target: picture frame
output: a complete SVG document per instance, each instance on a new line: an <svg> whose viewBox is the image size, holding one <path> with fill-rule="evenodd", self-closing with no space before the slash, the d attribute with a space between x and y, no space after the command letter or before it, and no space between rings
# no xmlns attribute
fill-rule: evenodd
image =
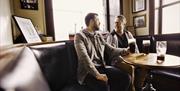
<svg viewBox="0 0 180 91"><path fill-rule="evenodd" d="M32 23L31 19L18 16L13 16L13 18L16 24L20 31L23 35L27 43L33 43L42 42L40 37L37 32L33 24Z"/></svg>
<svg viewBox="0 0 180 91"><path fill-rule="evenodd" d="M38 10L38 0L20 0L21 8L22 9L36 10Z"/></svg>
<svg viewBox="0 0 180 91"><path fill-rule="evenodd" d="M142 15L138 16L134 16L133 19L133 24L135 28L139 28L146 27L146 15Z"/></svg>
<svg viewBox="0 0 180 91"><path fill-rule="evenodd" d="M135 13L146 10L146 0L132 0L132 12Z"/></svg>

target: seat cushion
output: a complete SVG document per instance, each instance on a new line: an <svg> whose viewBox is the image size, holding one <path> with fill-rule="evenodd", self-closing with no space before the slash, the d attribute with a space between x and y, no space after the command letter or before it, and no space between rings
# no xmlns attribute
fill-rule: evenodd
<svg viewBox="0 0 180 91"><path fill-rule="evenodd" d="M30 46L30 47L37 59L43 72L43 73L45 76L51 89L51 91L61 91L68 83L71 78L71 71L70 73L71 68L70 64L68 60L68 57L67 48L64 42L59 42L57 43L52 43L40 45L36 45Z"/></svg>
<svg viewBox="0 0 180 91"><path fill-rule="evenodd" d="M180 82L180 68L172 68L170 69L171 68L167 69L154 70L151 72L155 75L158 75L170 78L175 80L179 80Z"/></svg>
<svg viewBox="0 0 180 91"><path fill-rule="evenodd" d="M166 70L155 70L157 71L153 71L153 76L152 83L154 87L155 87L157 91L180 91L180 85L179 87L180 83L180 79L178 73L179 71L180 73L180 71L176 70L171 70L173 71L168 70L164 71Z"/></svg>

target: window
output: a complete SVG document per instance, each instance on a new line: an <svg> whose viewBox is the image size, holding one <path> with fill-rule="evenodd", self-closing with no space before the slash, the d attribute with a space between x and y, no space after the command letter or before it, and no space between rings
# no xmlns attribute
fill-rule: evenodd
<svg viewBox="0 0 180 91"><path fill-rule="evenodd" d="M69 39L69 34L74 34L78 32L84 28L86 27L84 22L84 18L86 14L90 12L94 12L98 13L101 23L100 28L101 30L105 30L105 13L105 9L104 0L53 0L53 11L55 35L55 40L57 41L61 40L65 40Z"/></svg>
<svg viewBox="0 0 180 91"><path fill-rule="evenodd" d="M155 34L167 34L180 33L180 0L155 0L155 22L154 20L155 28Z"/></svg>

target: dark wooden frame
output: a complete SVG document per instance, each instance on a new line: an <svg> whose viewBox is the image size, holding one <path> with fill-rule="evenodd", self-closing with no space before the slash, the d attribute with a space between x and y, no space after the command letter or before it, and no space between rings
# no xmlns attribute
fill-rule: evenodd
<svg viewBox="0 0 180 91"><path fill-rule="evenodd" d="M33 24L32 23L31 19L29 18L22 17L13 15L14 16L12 16L17 26L21 33L21 35L22 33L27 43L33 43L42 42L42 41L39 35L38 34L38 33L35 28Z"/></svg>
<svg viewBox="0 0 180 91"><path fill-rule="evenodd" d="M142 8L138 10L136 8L140 7L138 6L137 5L135 2L139 0L132 0L132 12L135 13L140 12L146 10L146 0L142 0L142 2L138 4L143 4L142 5Z"/></svg>
<svg viewBox="0 0 180 91"><path fill-rule="evenodd" d="M133 24L135 28L139 28L146 27L146 14L138 16L134 16L133 19ZM137 21L137 19L138 19L138 20ZM138 25L138 23L139 23L139 24Z"/></svg>
<svg viewBox="0 0 180 91"><path fill-rule="evenodd" d="M22 9L36 10L38 10L38 0L20 0L21 8Z"/></svg>
<svg viewBox="0 0 180 91"><path fill-rule="evenodd" d="M52 36L53 38L54 40L55 38L54 23L53 15L53 11L52 6L53 8L52 4L52 0L44 0L45 2L45 12L46 26L46 30L47 36ZM109 4L110 0L105 0L106 2L106 11L107 15L106 16L107 30L110 30L110 9ZM123 0L120 0L120 4L121 10L120 8L121 12L119 13L123 14Z"/></svg>
<svg viewBox="0 0 180 91"><path fill-rule="evenodd" d="M159 0L159 8L156 8L154 9L155 0L150 0L149 7L150 8L149 11L150 9L149 14L150 14L149 17L150 17L149 20L153 22L154 22L155 15L154 17L155 13L154 15L156 9L158 9L159 13L158 11L158 22L159 20L158 25L158 34L156 35L165 35L163 34L162 33L162 22L163 24L162 20L163 16L162 18L163 14L163 8L165 8L173 5L176 4L180 3L180 1L171 2L171 3L164 5L163 4L163 0ZM178 33L171 33L174 34L180 34ZM152 25L152 23L148 23L151 25ZM151 27L152 29L152 26L148 26Z"/></svg>

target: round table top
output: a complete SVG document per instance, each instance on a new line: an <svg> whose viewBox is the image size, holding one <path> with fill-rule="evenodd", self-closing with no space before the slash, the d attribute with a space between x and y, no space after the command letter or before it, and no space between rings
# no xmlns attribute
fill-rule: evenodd
<svg viewBox="0 0 180 91"><path fill-rule="evenodd" d="M155 53L151 53L147 54L139 53L140 54L133 53L135 54L130 54L126 56L123 57L123 58L125 62L135 66L139 66L150 67L167 67L171 68L180 67L180 57L178 56L177 56L166 54L165 57L164 61L160 63L157 61L157 54Z"/></svg>

